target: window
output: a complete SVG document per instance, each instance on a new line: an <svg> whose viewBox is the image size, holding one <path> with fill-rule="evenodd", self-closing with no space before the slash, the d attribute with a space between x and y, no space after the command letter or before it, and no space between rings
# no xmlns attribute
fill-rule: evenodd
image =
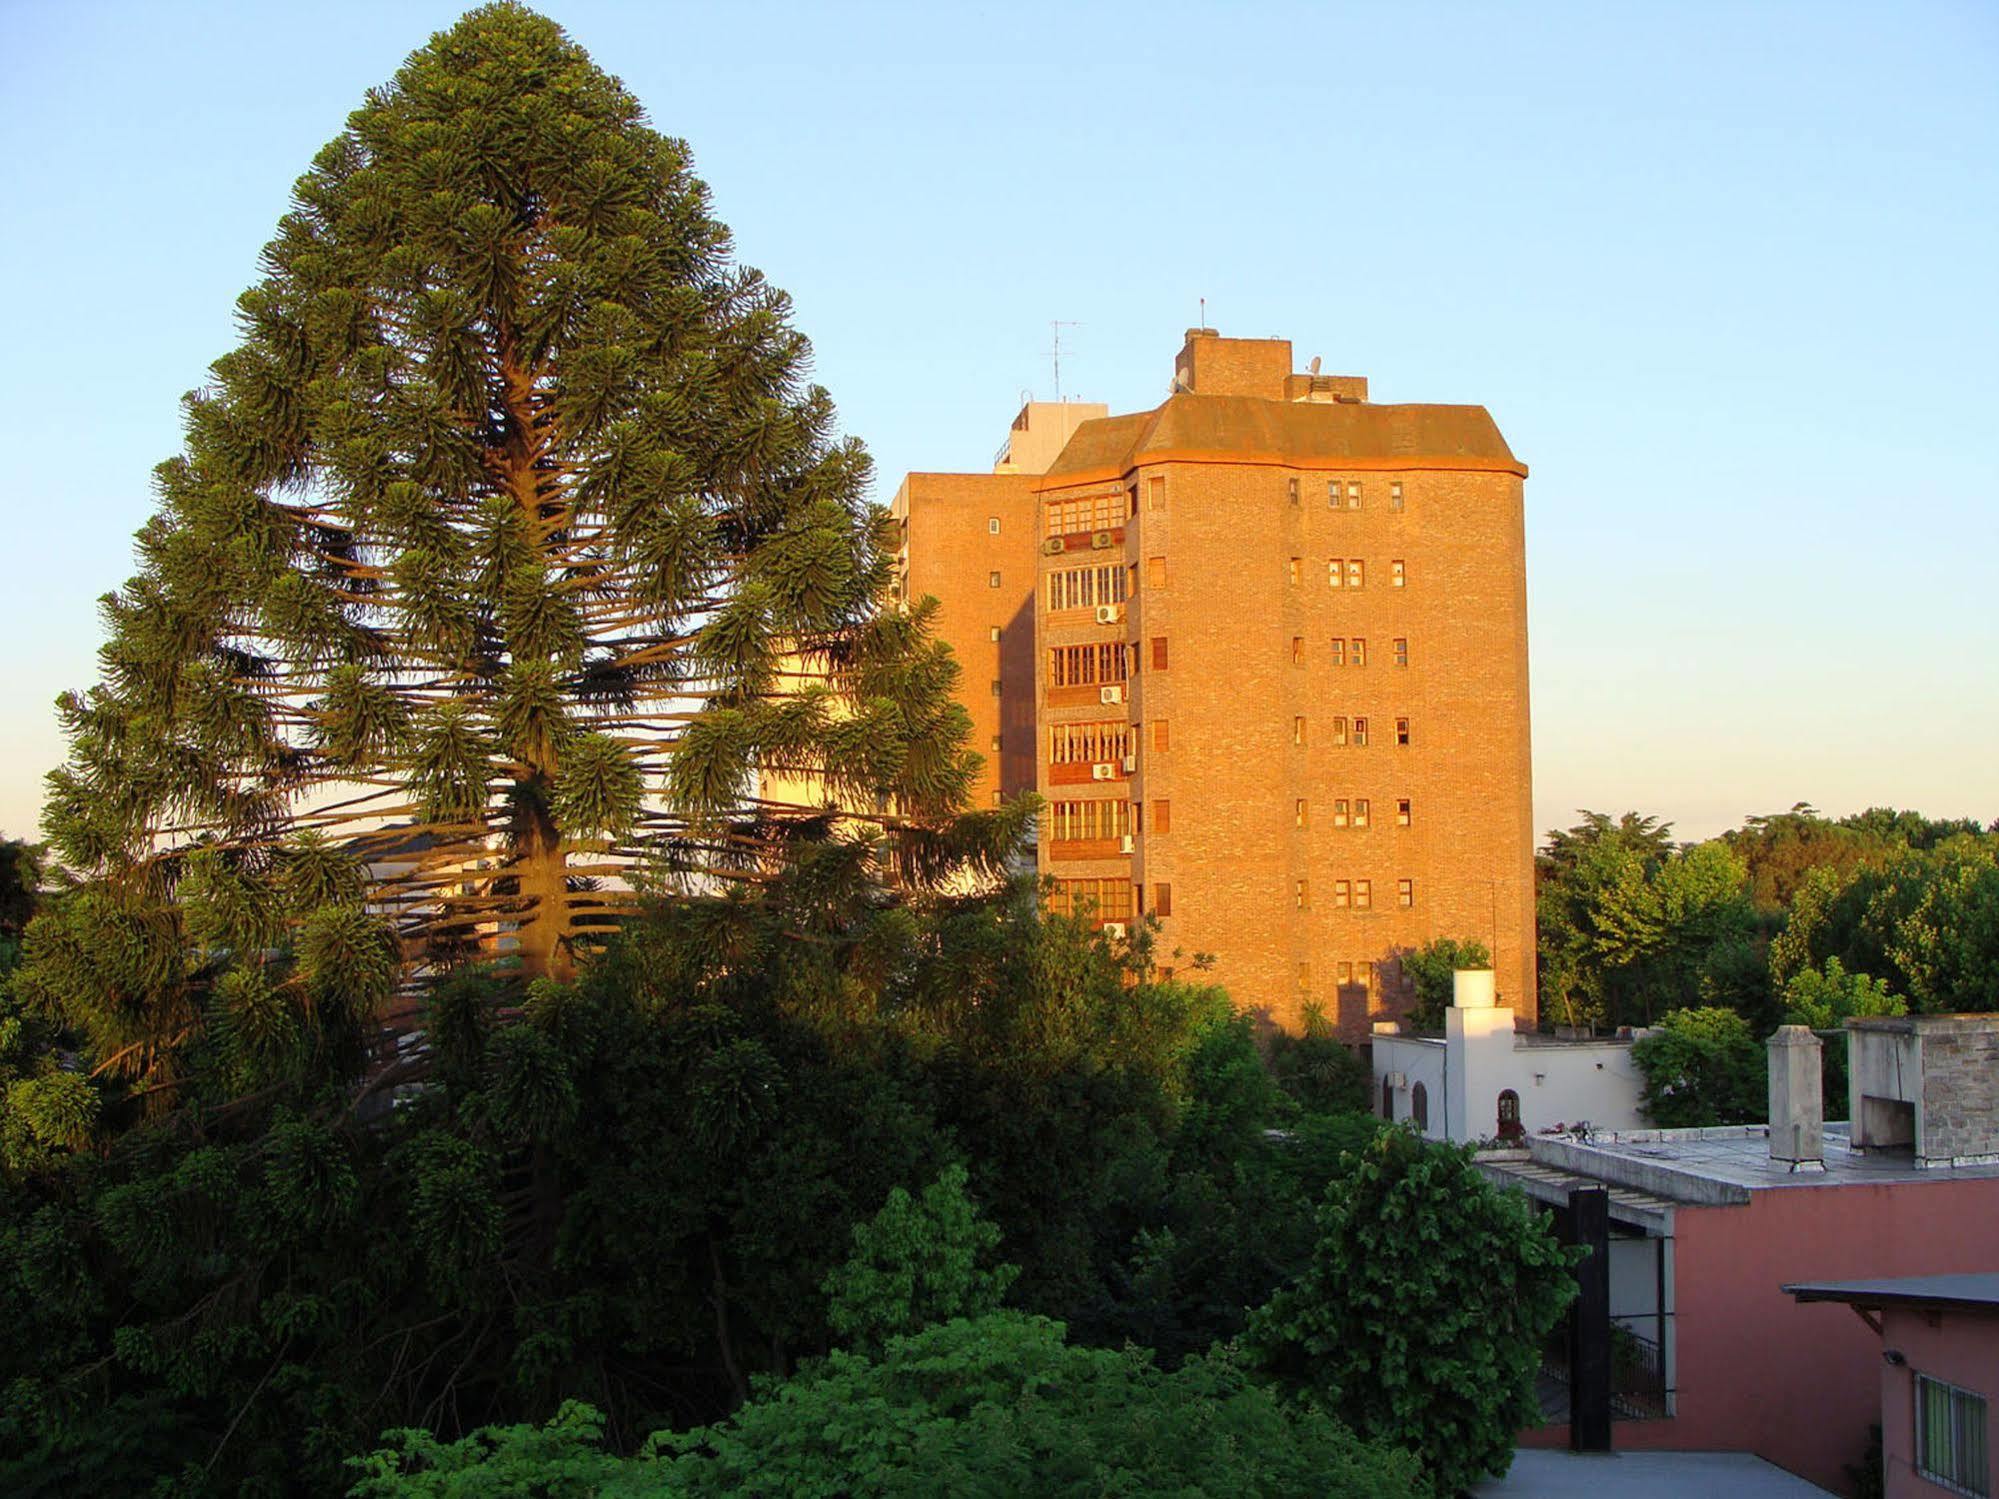
<svg viewBox="0 0 1999 1499"><path fill-rule="evenodd" d="M1524 1134L1520 1118L1520 1104L1518 1095L1513 1089L1505 1089L1498 1095L1497 1112L1497 1134L1501 1140L1519 1140Z"/></svg>
<svg viewBox="0 0 1999 1499"><path fill-rule="evenodd" d="M1335 637L1331 642L1330 658L1331 664L1335 667L1342 667L1345 663L1345 646L1343 638Z"/></svg>
<svg viewBox="0 0 1999 1499"><path fill-rule="evenodd" d="M1350 646L1350 656L1351 664L1355 667L1364 667L1366 663L1366 642L1364 638L1352 638Z"/></svg>
<svg viewBox="0 0 1999 1499"><path fill-rule="evenodd" d="M1120 721L1097 721L1051 725L1050 730L1050 761L1055 764L1117 762L1130 753L1129 725Z"/></svg>
<svg viewBox="0 0 1999 1499"><path fill-rule="evenodd" d="M1413 908L1414 903L1413 880L1406 878L1397 880L1397 891L1398 907L1405 909Z"/></svg>
<svg viewBox="0 0 1999 1499"><path fill-rule="evenodd" d="M1389 1078L1385 1073L1382 1082L1382 1117L1387 1121L1392 1123L1395 1118L1394 1103L1394 1092Z"/></svg>
<svg viewBox="0 0 1999 1499"><path fill-rule="evenodd" d="M1296 477L1292 477L1287 480L1287 491L1289 503L1294 506L1300 504L1300 480Z"/></svg>
<svg viewBox="0 0 1999 1499"><path fill-rule="evenodd" d="M1405 717L1397 717L1395 721L1395 741L1398 747L1406 747L1410 745L1411 741L1410 720Z"/></svg>
<svg viewBox="0 0 1999 1499"><path fill-rule="evenodd" d="M1001 638L1001 627L996 625L989 627L989 638L991 642L996 643L1000 642Z"/></svg>
<svg viewBox="0 0 1999 1499"><path fill-rule="evenodd" d="M1137 486L1133 485L1128 490L1129 514L1135 517L1139 511L1139 491Z"/></svg>
<svg viewBox="0 0 1999 1499"><path fill-rule="evenodd" d="M1412 801L1407 798L1397 799L1396 806L1396 822L1398 826L1407 827L1412 824Z"/></svg>
<svg viewBox="0 0 1999 1499"><path fill-rule="evenodd" d="M1130 921L1133 907L1133 885L1125 879L1079 879L1057 881L1050 898L1050 911L1058 915L1090 919L1096 924Z"/></svg>
<svg viewBox="0 0 1999 1499"><path fill-rule="evenodd" d="M1128 674L1126 652L1120 644L1107 644L1051 647L1050 684L1056 687L1125 682Z"/></svg>
<svg viewBox="0 0 1999 1499"><path fill-rule="evenodd" d="M1347 743L1348 735L1348 720L1343 716L1336 716L1331 720L1330 741L1334 746L1342 746Z"/></svg>
<svg viewBox="0 0 1999 1499"><path fill-rule="evenodd" d="M1353 974L1353 966L1351 962L1344 961L1336 964L1336 983L1338 987L1345 988L1351 986Z"/></svg>
<svg viewBox="0 0 1999 1499"><path fill-rule="evenodd" d="M1427 1130L1428 1122L1427 1093L1425 1084L1419 1081L1413 1084L1411 1091L1411 1117L1419 1130Z"/></svg>
<svg viewBox="0 0 1999 1499"><path fill-rule="evenodd" d="M1299 799L1295 801L1294 816L1294 826L1299 829L1305 829L1309 827L1309 802L1305 799Z"/></svg>
<svg viewBox="0 0 1999 1499"><path fill-rule="evenodd" d="M1048 607L1051 611L1091 608L1098 605L1123 603L1127 596L1127 574L1122 566L1113 564L1059 569L1049 573L1045 582Z"/></svg>
<svg viewBox="0 0 1999 1499"><path fill-rule="evenodd" d="M1393 653L1395 667L1406 668L1409 664L1409 641L1405 638L1396 638L1393 642Z"/></svg>
<svg viewBox="0 0 1999 1499"><path fill-rule="evenodd" d="M1165 671L1168 667L1168 643L1166 637L1151 637L1151 668L1155 671Z"/></svg>
<svg viewBox="0 0 1999 1499"><path fill-rule="evenodd" d="M989 573L989 587L997 589L1002 586L1002 576L1000 571L994 570Z"/></svg>
<svg viewBox="0 0 1999 1499"><path fill-rule="evenodd" d="M1105 492L1076 498L1049 501L1046 506L1046 530L1049 537L1113 530L1124 520L1123 493L1116 491Z"/></svg>
<svg viewBox="0 0 1999 1499"><path fill-rule="evenodd" d="M1051 803L1045 825L1050 841L1060 842L1120 838L1130 832L1130 803L1119 800L1091 800L1087 801L1058 801Z"/></svg>
<svg viewBox="0 0 1999 1499"><path fill-rule="evenodd" d="M1154 887L1154 914L1162 918L1169 917L1173 914L1171 885L1167 883L1156 883Z"/></svg>
<svg viewBox="0 0 1999 1499"><path fill-rule="evenodd" d="M1349 826L1350 818L1350 805L1348 799L1338 798L1333 801L1333 826L1337 828Z"/></svg>
<svg viewBox="0 0 1999 1499"><path fill-rule="evenodd" d="M1153 720L1152 727L1152 748L1154 752L1167 752L1170 747L1170 737L1168 720Z"/></svg>
<svg viewBox="0 0 1999 1499"><path fill-rule="evenodd" d="M1362 484L1358 481L1348 481L1346 488L1346 508L1350 510L1359 510L1362 505Z"/></svg>
<svg viewBox="0 0 1999 1499"><path fill-rule="evenodd" d="M1294 899L1296 909L1302 911L1309 908L1309 901L1308 882L1304 879L1297 879L1295 883Z"/></svg>
<svg viewBox="0 0 1999 1499"><path fill-rule="evenodd" d="M1156 476L1149 479L1147 484L1148 508L1155 513L1166 509L1166 482L1164 476Z"/></svg>
<svg viewBox="0 0 1999 1499"><path fill-rule="evenodd" d="M991 696L998 697L1002 695L1002 683L1000 679L993 679L991 682Z"/></svg>
<svg viewBox="0 0 1999 1499"><path fill-rule="evenodd" d="M1359 559L1348 559L1346 565L1346 587L1354 589L1362 588L1364 584L1364 562Z"/></svg>
<svg viewBox="0 0 1999 1499"><path fill-rule="evenodd" d="M1302 991L1310 988L1310 963L1302 961L1297 964L1297 987Z"/></svg>
<svg viewBox="0 0 1999 1499"><path fill-rule="evenodd" d="M1336 589L1341 588L1343 584L1345 563L1342 559L1334 558L1328 560L1328 587Z"/></svg>
<svg viewBox="0 0 1999 1499"><path fill-rule="evenodd" d="M1391 561L1391 586L1395 588L1401 588L1405 586L1406 576L1405 564L1401 559Z"/></svg>
<svg viewBox="0 0 1999 1499"><path fill-rule="evenodd" d="M1146 586L1151 589L1164 589L1166 585L1166 559L1162 556L1147 557L1146 566Z"/></svg>
<svg viewBox="0 0 1999 1499"><path fill-rule="evenodd" d="M988 526L989 534L996 535L1001 534L1001 522L999 517L989 517Z"/></svg>
<svg viewBox="0 0 1999 1499"><path fill-rule="evenodd" d="M1348 880L1335 880L1333 886L1333 904L1336 909L1344 909L1350 905L1351 895L1351 886Z"/></svg>
<svg viewBox="0 0 1999 1499"><path fill-rule="evenodd" d="M1368 720L1363 717L1358 717L1353 720L1353 744L1358 747L1365 747L1368 742Z"/></svg>
<svg viewBox="0 0 1999 1499"><path fill-rule="evenodd" d="M1356 909L1365 910L1371 909L1371 880L1355 880L1353 894L1353 904Z"/></svg>
<svg viewBox="0 0 1999 1499"><path fill-rule="evenodd" d="M991 738L991 750L996 753L1000 751L1002 747L1002 736L998 734L994 734Z"/></svg>
<svg viewBox="0 0 1999 1499"><path fill-rule="evenodd" d="M1986 1444L1987 1401L1974 1393L1919 1374L1915 1376L1916 1468L1921 1475L1960 1493L1983 1499L1990 1493L1990 1465Z"/></svg>
<svg viewBox="0 0 1999 1499"><path fill-rule="evenodd" d="M1300 666L1304 664L1305 644L1303 637L1293 637L1291 644L1291 661L1294 666Z"/></svg>
<svg viewBox="0 0 1999 1499"><path fill-rule="evenodd" d="M1162 799L1152 802L1152 832L1156 834L1166 834L1171 832L1171 818L1170 801Z"/></svg>
<svg viewBox="0 0 1999 1499"><path fill-rule="evenodd" d="M1364 828L1369 825L1370 809L1370 801L1366 798L1356 798L1353 804L1353 821L1352 825L1356 828Z"/></svg>
<svg viewBox="0 0 1999 1499"><path fill-rule="evenodd" d="M1296 587L1302 580L1302 558L1295 556L1289 559L1288 575L1290 584Z"/></svg>
<svg viewBox="0 0 1999 1499"><path fill-rule="evenodd" d="M1389 489L1389 507L1391 511L1399 512L1404 509L1404 493L1403 484L1399 482L1391 482Z"/></svg>
<svg viewBox="0 0 1999 1499"><path fill-rule="evenodd" d="M1302 746L1306 744L1306 719L1302 716L1295 716L1293 723L1293 745Z"/></svg>

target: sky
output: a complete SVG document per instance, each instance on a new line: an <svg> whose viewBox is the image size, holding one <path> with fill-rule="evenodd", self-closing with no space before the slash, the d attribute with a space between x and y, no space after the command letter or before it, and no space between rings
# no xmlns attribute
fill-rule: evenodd
<svg viewBox="0 0 1999 1499"><path fill-rule="evenodd" d="M1163 397L1183 331L1202 315L1226 335L1290 337L1299 360L1370 377L1374 400L1484 403L1532 472L1526 488L1537 828L1570 824L1578 808L1653 812L1695 838L1804 800L1834 815L1881 803L1991 820L1999 803L1999 4L1800 4L679 4L551 0L543 7L645 103L655 127L686 140L744 259L787 290L847 429L870 445L883 501L906 470L986 468L1024 394L1052 398L1051 323L1063 323L1062 393L1136 411ZM131 535L151 513L150 469L179 448L179 399L234 342L233 309L300 173L363 97L461 8L428 0L323 4L0 0L0 269L14 334L0 371L7 533L0 550L0 834L35 834L43 774L63 756L52 699L95 680L96 599L131 572Z"/></svg>

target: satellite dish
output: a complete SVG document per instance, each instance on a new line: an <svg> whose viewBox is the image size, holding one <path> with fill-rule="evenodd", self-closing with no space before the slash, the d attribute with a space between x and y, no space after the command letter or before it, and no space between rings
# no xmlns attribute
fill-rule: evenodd
<svg viewBox="0 0 1999 1499"><path fill-rule="evenodd" d="M1321 366L1321 357L1315 356L1310 360L1309 370L1310 374L1315 377L1320 374Z"/></svg>

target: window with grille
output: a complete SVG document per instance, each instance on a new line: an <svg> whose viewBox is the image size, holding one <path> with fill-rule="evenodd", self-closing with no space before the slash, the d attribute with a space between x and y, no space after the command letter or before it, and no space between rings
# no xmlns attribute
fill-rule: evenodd
<svg viewBox="0 0 1999 1499"><path fill-rule="evenodd" d="M1099 605L1125 602L1127 594L1126 570L1119 564L1053 570L1046 577L1046 593L1049 610L1084 609Z"/></svg>
<svg viewBox="0 0 1999 1499"><path fill-rule="evenodd" d="M1057 801L1051 804L1047 825L1051 841L1099 840L1122 837L1131 831L1130 803L1122 800L1088 800L1084 801Z"/></svg>
<svg viewBox="0 0 1999 1499"><path fill-rule="evenodd" d="M1108 643L1096 645L1067 646L1051 648L1050 685L1057 687L1123 682L1127 680L1127 659L1123 645Z"/></svg>
<svg viewBox="0 0 1999 1499"><path fill-rule="evenodd" d="M1076 880L1058 880L1050 897L1050 910L1056 915L1092 918L1098 922L1125 922L1131 919L1133 904L1132 887L1129 881L1113 879L1080 879Z"/></svg>
<svg viewBox="0 0 1999 1499"><path fill-rule="evenodd" d="M1918 1373L1914 1380L1917 1471L1925 1478L1961 1494L1987 1499L1991 1491L1989 1454L1987 1448L1987 1400L1969 1391Z"/></svg>
<svg viewBox="0 0 1999 1499"><path fill-rule="evenodd" d="M1051 536L1110 530L1120 525L1124 518L1124 495L1122 490L1095 495L1047 502L1046 511L1047 534Z"/></svg>
<svg viewBox="0 0 1999 1499"><path fill-rule="evenodd" d="M1051 725L1050 730L1050 763L1104 762L1121 761L1130 751L1130 725L1120 721L1097 721Z"/></svg>

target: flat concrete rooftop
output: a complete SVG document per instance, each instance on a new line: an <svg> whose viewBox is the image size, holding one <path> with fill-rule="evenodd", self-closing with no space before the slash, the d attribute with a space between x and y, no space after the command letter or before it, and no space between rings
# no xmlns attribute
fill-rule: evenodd
<svg viewBox="0 0 1999 1499"><path fill-rule="evenodd" d="M1555 1450L1521 1449L1505 1478L1482 1482L1470 1491L1478 1499L1685 1499L1689 1496L1726 1496L1730 1499L1828 1499L1830 1492L1750 1454L1721 1453L1647 1452L1580 1454Z"/></svg>

